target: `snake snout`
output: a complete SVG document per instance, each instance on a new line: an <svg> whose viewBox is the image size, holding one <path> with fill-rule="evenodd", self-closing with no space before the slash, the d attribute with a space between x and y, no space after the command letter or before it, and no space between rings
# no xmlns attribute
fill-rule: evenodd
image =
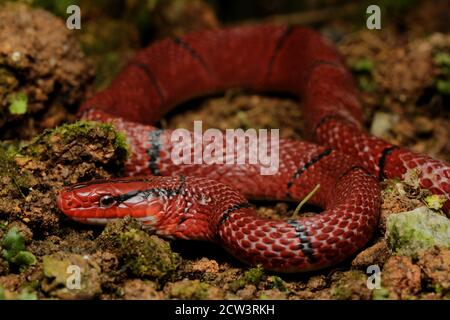
<svg viewBox="0 0 450 320"><path fill-rule="evenodd" d="M74 196L72 192L71 193L69 188L63 188L59 193L57 197L57 206L62 212L66 214L70 214L70 211L73 209L79 208L80 204Z"/></svg>

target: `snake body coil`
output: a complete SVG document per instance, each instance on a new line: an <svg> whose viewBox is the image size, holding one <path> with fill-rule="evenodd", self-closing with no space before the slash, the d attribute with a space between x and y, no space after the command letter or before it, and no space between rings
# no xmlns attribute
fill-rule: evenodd
<svg viewBox="0 0 450 320"><path fill-rule="evenodd" d="M136 55L107 89L86 102L80 109L80 117L87 119L112 122L118 130L126 131L133 155L126 165L128 175L145 177L93 182L67 187L59 193L58 205L67 216L82 222L103 224L110 220L130 215L139 219L160 234L168 237L214 241L220 243L237 258L252 264L260 263L267 269L288 272L306 271L325 267L343 260L366 244L376 227L381 200L378 179L401 177L410 169L419 169L421 186L436 194L443 194L450 200L450 166L445 162L392 145L363 131L361 109L352 79L335 50L316 33L306 28L262 25L201 32L157 42ZM171 131L161 130L151 126L175 105L194 97L225 90L232 87L240 87L267 92L288 92L303 98L308 135L317 144L288 140L279 140L279 171L274 175L260 175L261 164L228 165L210 164L190 164L174 165L170 157L173 146L170 140ZM322 186L310 201L326 210L316 216L284 221L276 221L259 218L245 197L299 201L318 184ZM450 201L446 201L444 209L450 209ZM248 149L235 151L235 157Z"/></svg>

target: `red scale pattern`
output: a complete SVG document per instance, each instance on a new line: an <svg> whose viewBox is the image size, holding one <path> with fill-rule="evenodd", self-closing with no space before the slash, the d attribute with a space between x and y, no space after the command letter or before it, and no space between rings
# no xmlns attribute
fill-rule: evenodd
<svg viewBox="0 0 450 320"><path fill-rule="evenodd" d="M166 177L148 177L141 180L98 182L62 190L57 203L64 213L77 220L88 223L105 223L111 219L132 215L162 235L177 238L217 241L238 258L252 264L260 263L267 269L290 272L318 269L341 261L361 248L370 238L376 226L380 204L379 184L368 172L379 176L381 172L387 177L402 177L408 169L420 168L422 186L450 198L450 164L400 148L385 153L391 145L362 131L362 113L352 78L333 47L313 31L304 28L277 26L251 26L194 33L178 39L167 39L154 44L138 54L107 89L86 102L80 109L80 115L87 119L113 122L117 129L125 131L133 153L126 167L129 176L151 175L149 150L155 154L156 161L151 165ZM158 144L149 140L156 128L150 126L175 105L190 98L238 86L265 91L289 92L304 98L309 136L322 146L298 141L280 140L280 170L273 176L260 175L260 165L174 165L171 159L170 131L162 131ZM245 197L300 200L320 182L321 187L311 200L326 210L317 216L290 221L273 221L259 218L253 209L245 206ZM145 199L138 196L106 208L99 206L100 195L108 194L119 195L144 188L171 189L180 187L179 192ZM183 183L176 175L199 176L209 179L187 177ZM313 162L328 147L336 149ZM235 159L246 147L229 156ZM383 158L385 168L379 168ZM444 208L450 209L448 200Z"/></svg>

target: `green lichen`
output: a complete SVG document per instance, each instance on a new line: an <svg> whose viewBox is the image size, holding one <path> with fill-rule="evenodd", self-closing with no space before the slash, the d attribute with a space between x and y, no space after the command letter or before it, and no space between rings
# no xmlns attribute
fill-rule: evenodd
<svg viewBox="0 0 450 320"><path fill-rule="evenodd" d="M390 293L389 289L381 287L382 288L377 288L373 290L372 297L373 300L385 300L390 299Z"/></svg>
<svg viewBox="0 0 450 320"><path fill-rule="evenodd" d="M91 299L97 296L101 293L101 268L92 257L87 255L83 256L75 254L70 254L59 252L54 254L43 256L42 261L42 266L44 278L41 284L41 290L45 292L50 296L62 299Z"/></svg>
<svg viewBox="0 0 450 320"><path fill-rule="evenodd" d="M125 270L134 276L156 278L162 278L174 272L178 267L181 261L179 255L171 250L169 243L154 235L150 235L141 229L139 223L131 219L125 219L109 223L97 241L102 247L106 247L114 250L121 260Z"/></svg>
<svg viewBox="0 0 450 320"><path fill-rule="evenodd" d="M259 266L250 269L244 272L244 279L248 285L249 284L258 285L262 280L265 275L263 267L261 265L257 265Z"/></svg>
<svg viewBox="0 0 450 320"><path fill-rule="evenodd" d="M128 145L125 133L120 131L116 131L116 135L114 140L113 145L116 149L117 150L123 150L124 154L125 152L125 157L128 158L130 154L130 149Z"/></svg>
<svg viewBox="0 0 450 320"><path fill-rule="evenodd" d="M27 112L28 104L28 98L26 94L22 92L21 92L10 95L9 100L9 110L10 114L15 115L21 115L26 113Z"/></svg>
<svg viewBox="0 0 450 320"><path fill-rule="evenodd" d="M331 296L335 299L342 300L346 300L360 298L367 298L371 291L367 287L367 275L357 270L351 270L346 272L334 283L332 285L330 292Z"/></svg>
<svg viewBox="0 0 450 320"><path fill-rule="evenodd" d="M444 205L444 204L446 201L446 197L443 195L432 195L425 197L425 199L424 200L428 208L438 211L441 210Z"/></svg>
<svg viewBox="0 0 450 320"><path fill-rule="evenodd" d="M22 271L26 270L30 266L36 264L36 258L32 253L25 250L25 239L24 235L19 232L14 226L5 235L2 240L2 256L8 263L11 268L16 268Z"/></svg>
<svg viewBox="0 0 450 320"><path fill-rule="evenodd" d="M269 286L269 287L278 289L280 291L287 291L287 289L285 285L285 283L280 277L276 276L272 276L268 278Z"/></svg>
<svg viewBox="0 0 450 320"><path fill-rule="evenodd" d="M12 292L5 290L1 285L0 288L0 300L37 300L37 296L36 292L32 291L27 288L26 289L22 289L19 293Z"/></svg>
<svg viewBox="0 0 450 320"><path fill-rule="evenodd" d="M436 246L450 247L450 220L443 216L436 213L425 207L421 207L414 210L389 216L387 220L387 226L386 239L389 246L392 251L399 254L414 257L426 249Z"/></svg>
<svg viewBox="0 0 450 320"><path fill-rule="evenodd" d="M251 268L248 270L244 272L244 274L237 279L230 283L230 290L232 291L236 291L244 287L248 284L251 284L256 286L262 281L265 276L264 270L262 266L258 265L257 267Z"/></svg>
<svg viewBox="0 0 450 320"><path fill-rule="evenodd" d="M210 293L211 285L205 283L198 280L185 280L174 283L170 291L170 295L172 298L183 299L196 299L200 300L204 299L208 299Z"/></svg>
<svg viewBox="0 0 450 320"><path fill-rule="evenodd" d="M377 88L376 84L373 78L373 74L375 67L374 63L371 59L367 58L362 58L355 61L349 61L349 65L352 71L356 74L357 78L358 85L361 90L367 92L374 92Z"/></svg>

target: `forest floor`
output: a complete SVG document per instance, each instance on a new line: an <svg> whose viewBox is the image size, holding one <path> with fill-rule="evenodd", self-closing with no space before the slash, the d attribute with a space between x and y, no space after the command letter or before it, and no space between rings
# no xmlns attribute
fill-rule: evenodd
<svg viewBox="0 0 450 320"><path fill-rule="evenodd" d="M89 20L86 30L73 36L59 19L40 9L31 9L26 6L8 6L0 10L0 107L0 298L115 299L450 299L450 221L440 209L440 201L418 187L414 173L405 181L383 181L383 201L379 226L374 238L361 252L333 268L302 274L278 274L240 263L215 244L184 241L168 241L144 231L139 223L131 219L110 223L104 228L84 226L68 220L57 208L55 202L57 192L62 186L91 178L106 178L119 175L126 153L123 137L108 126L89 123L65 124L73 122L76 108L84 99L106 85L130 56L140 48L138 31L130 23L108 18ZM317 29L335 42L360 89L367 131L388 141L450 162L449 98L450 94L450 35L442 32L442 14L449 11L444 0L432 5L424 2L402 18L402 22L391 23L380 31L356 30L350 23L331 19ZM202 119L204 128L279 128L282 138L304 139L301 103L288 97L262 95L235 89L221 95L192 101L170 113L158 124L164 128L193 128L193 120ZM186 8L181 23L156 25L156 37L182 33L188 30L214 27L220 24L210 8L200 5ZM259 215L270 218L287 218L293 214L296 203L256 202ZM82 268L81 289L69 289L66 285L68 268L71 264ZM376 265L382 274L380 288L370 288L367 267ZM24 34L22 25L31 21L32 25ZM94 66L98 77L92 86Z"/></svg>

